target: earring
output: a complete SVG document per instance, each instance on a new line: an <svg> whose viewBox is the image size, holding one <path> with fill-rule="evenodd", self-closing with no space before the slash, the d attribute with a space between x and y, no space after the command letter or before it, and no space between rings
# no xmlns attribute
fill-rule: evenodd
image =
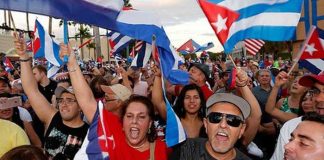
<svg viewBox="0 0 324 160"><path fill-rule="evenodd" d="M151 128L149 128L147 133L150 134L151 132Z"/></svg>

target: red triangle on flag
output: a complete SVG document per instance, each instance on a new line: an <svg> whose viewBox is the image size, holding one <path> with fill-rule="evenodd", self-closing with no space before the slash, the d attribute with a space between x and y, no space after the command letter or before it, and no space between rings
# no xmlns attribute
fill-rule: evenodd
<svg viewBox="0 0 324 160"><path fill-rule="evenodd" d="M322 45L320 41L319 35L317 30L316 27L313 27L307 39L306 40L302 50L302 53L300 58L301 60L308 59L317 59L324 58L324 50Z"/></svg>
<svg viewBox="0 0 324 160"><path fill-rule="evenodd" d="M221 43L224 44L226 41L228 36L229 30L229 29L234 22L239 18L239 13L236 12L227 8L217 5L213 3L208 2L205 0L199 0L200 5L204 12L208 20L217 36Z"/></svg>

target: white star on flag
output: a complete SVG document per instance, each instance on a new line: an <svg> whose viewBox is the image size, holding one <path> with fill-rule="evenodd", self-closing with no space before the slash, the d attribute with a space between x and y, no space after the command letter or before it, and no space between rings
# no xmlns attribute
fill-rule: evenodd
<svg viewBox="0 0 324 160"><path fill-rule="evenodd" d="M39 37L38 29L36 29L34 33L34 40L38 39Z"/></svg>
<svg viewBox="0 0 324 160"><path fill-rule="evenodd" d="M308 45L310 44L306 44L306 48L305 50L307 53L308 51L310 55L313 56L313 52L318 51L315 47L314 49L315 44L313 42L312 44Z"/></svg>
<svg viewBox="0 0 324 160"><path fill-rule="evenodd" d="M227 25L226 27L227 18L229 17L223 18L222 17L219 13L217 17L217 22L212 23L212 25L216 27L217 29L217 34L223 30L227 30Z"/></svg>
<svg viewBox="0 0 324 160"><path fill-rule="evenodd" d="M187 49L185 50L190 51L190 48L188 47L185 48Z"/></svg>

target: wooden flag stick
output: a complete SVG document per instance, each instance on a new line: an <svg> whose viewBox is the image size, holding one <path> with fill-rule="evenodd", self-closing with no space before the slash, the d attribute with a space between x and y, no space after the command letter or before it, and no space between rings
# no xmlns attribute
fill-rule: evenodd
<svg viewBox="0 0 324 160"><path fill-rule="evenodd" d="M9 18L11 19L13 26L14 32L16 33L17 32L14 20L12 16L12 15L11 11L7 11L9 12Z"/></svg>
<svg viewBox="0 0 324 160"><path fill-rule="evenodd" d="M237 68L237 67L231 55L228 55L235 68Z"/></svg>
<svg viewBox="0 0 324 160"><path fill-rule="evenodd" d="M287 75L290 75L293 70L295 67L298 61L299 60L295 61L294 62L292 66L288 72Z"/></svg>

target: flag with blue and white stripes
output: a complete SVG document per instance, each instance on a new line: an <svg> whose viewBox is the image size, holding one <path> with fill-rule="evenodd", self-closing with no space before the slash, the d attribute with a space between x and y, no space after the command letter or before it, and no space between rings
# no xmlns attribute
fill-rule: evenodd
<svg viewBox="0 0 324 160"><path fill-rule="evenodd" d="M225 53L230 53L238 42L248 38L255 39L259 39L271 41L285 41L290 40L294 37L297 24L299 22L302 5L303 0L199 0L199 3L218 38L224 47Z"/></svg>

